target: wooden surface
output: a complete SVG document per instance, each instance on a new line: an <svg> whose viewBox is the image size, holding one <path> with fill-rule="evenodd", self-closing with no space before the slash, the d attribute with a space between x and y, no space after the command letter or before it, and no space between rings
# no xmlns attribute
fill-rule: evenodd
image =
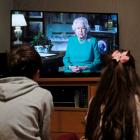
<svg viewBox="0 0 140 140"><path fill-rule="evenodd" d="M53 113L52 112L51 125L51 134L52 140L59 140L59 137L64 134L75 133L80 137L84 134L85 122L85 117L87 113L87 108L73 107L55 107ZM54 86L55 89L55 86L64 86L65 89L65 86L75 86L76 89L76 86L87 86L88 88L87 87L88 93L87 91L88 97L88 102L95 94L97 85L100 79L99 77L90 78L92 77L88 78L40 78L38 82L39 82L40 85L46 88L48 87L46 86Z"/></svg>
<svg viewBox="0 0 140 140"><path fill-rule="evenodd" d="M90 85L95 84L98 82L99 82L100 78L101 77L83 77L81 78L41 78L37 81L42 85L66 85L67 84L71 86L71 85L75 84L79 85L80 84L88 85L92 84Z"/></svg>

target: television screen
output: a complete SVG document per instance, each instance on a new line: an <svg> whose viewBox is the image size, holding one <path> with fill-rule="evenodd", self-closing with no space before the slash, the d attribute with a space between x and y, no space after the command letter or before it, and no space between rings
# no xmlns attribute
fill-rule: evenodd
<svg viewBox="0 0 140 140"><path fill-rule="evenodd" d="M118 13L106 13L84 12L68 12L34 11L23 11L11 10L11 19L13 14L23 14L25 18L26 25L22 26L21 24L22 34L19 38L15 33L15 26L11 24L11 47L14 47L22 43L28 43L35 48L42 58L41 77L60 77L64 76L69 77L80 77L99 76L103 65L104 65L104 58L103 56L119 47L119 36L118 17ZM80 19L81 17L87 20L89 27L87 32L87 26L74 28L73 25L78 27L78 24L74 25L73 22L76 19ZM98 62L98 57L100 57L100 64L99 66L95 71L93 62L96 57ZM90 65L93 68L89 69ZM78 38L76 43L76 37ZM95 54L98 52L98 55Z"/></svg>

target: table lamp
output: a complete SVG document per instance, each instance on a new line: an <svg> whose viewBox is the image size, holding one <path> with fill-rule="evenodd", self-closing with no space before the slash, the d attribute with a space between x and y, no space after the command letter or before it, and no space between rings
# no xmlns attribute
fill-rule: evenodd
<svg viewBox="0 0 140 140"><path fill-rule="evenodd" d="M12 14L12 26L15 27L14 34L15 32L15 36L17 39L18 40L14 41L15 46L17 44L22 44L22 41L20 41L20 38L22 34L22 31L21 27L23 26L27 26L27 25L24 15L22 14L16 13L18 14Z"/></svg>

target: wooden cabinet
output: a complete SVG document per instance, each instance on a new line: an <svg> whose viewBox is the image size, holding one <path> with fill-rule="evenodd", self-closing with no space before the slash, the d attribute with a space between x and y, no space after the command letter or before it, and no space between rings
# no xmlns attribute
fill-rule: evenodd
<svg viewBox="0 0 140 140"><path fill-rule="evenodd" d="M88 102L84 102L86 103L82 106L67 106L67 103L66 106L56 105L53 112L51 120L51 130L52 140L56 140L63 134L75 132L80 138L83 135L85 126L85 117L87 112L87 108ZM66 94L66 95L70 96L68 90L64 90L67 88L72 92L71 96L75 96L74 91L77 90L81 91L82 88L84 88L84 90L87 96L83 96L88 99L85 100L88 101L92 98L91 97L95 95L96 88L100 78L99 77L95 77L93 78L40 78L38 82L43 88L50 89L50 91L52 87L53 91L52 94L53 96L54 89L59 87L63 87L63 90L66 91L62 95ZM86 88L87 91L85 91ZM65 97L64 100L66 100ZM83 92L81 93L84 94Z"/></svg>
<svg viewBox="0 0 140 140"><path fill-rule="evenodd" d="M80 138L83 135L84 129L85 120L84 120L87 110L88 109L74 108L56 108L54 112L53 111L51 126L52 139L55 140L57 140L57 136L58 137L63 134L68 133L72 133L72 132L76 133Z"/></svg>

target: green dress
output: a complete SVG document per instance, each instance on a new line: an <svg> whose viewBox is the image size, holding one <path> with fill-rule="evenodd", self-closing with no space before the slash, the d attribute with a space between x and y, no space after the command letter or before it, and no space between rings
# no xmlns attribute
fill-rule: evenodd
<svg viewBox="0 0 140 140"><path fill-rule="evenodd" d="M87 39L80 42L79 41L76 35L72 37L71 36L68 42L67 49L64 57L63 58L64 68L64 72L72 72L69 68L69 66L88 66L88 68L84 70L80 71L83 72L97 72L99 69L101 62L100 53L97 44L97 39L93 37L87 36Z"/></svg>

